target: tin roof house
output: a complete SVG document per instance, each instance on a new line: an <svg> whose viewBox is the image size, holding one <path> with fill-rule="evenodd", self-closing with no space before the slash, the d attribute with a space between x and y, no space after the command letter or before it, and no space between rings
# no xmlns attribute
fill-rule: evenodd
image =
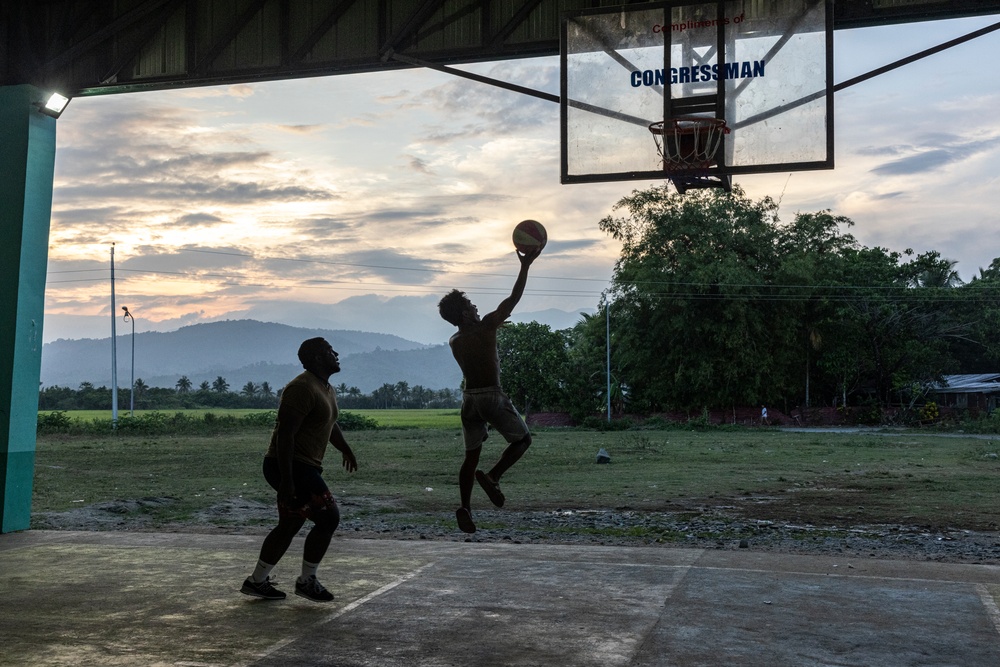
<svg viewBox="0 0 1000 667"><path fill-rule="evenodd" d="M943 382L931 386L931 392L941 406L990 413L1000 405L1000 373L948 375L943 376Z"/></svg>

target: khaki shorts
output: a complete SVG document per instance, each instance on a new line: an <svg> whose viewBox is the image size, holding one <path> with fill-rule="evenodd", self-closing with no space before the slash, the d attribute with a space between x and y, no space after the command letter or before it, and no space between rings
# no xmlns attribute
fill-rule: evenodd
<svg viewBox="0 0 1000 667"><path fill-rule="evenodd" d="M466 450L472 450L481 446L488 434L487 425L492 426L509 443L518 441L529 435L529 428L508 397L499 387L488 387L464 391L461 412L462 431Z"/></svg>

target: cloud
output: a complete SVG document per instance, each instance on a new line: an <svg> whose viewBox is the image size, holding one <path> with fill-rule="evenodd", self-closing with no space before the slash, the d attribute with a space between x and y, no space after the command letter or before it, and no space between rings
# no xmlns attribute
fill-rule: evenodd
<svg viewBox="0 0 1000 667"><path fill-rule="evenodd" d="M855 155L875 157L890 156L896 156L912 152L915 148L911 145L886 145L884 146L867 146L855 148L853 152Z"/></svg>
<svg viewBox="0 0 1000 667"><path fill-rule="evenodd" d="M408 168L416 172L428 175L433 175L433 170L429 168L427 161L421 158L411 155L403 156L408 158Z"/></svg>
<svg viewBox="0 0 1000 667"><path fill-rule="evenodd" d="M992 149L998 144L998 139L994 137L989 139L971 141L967 139L961 140L954 135L946 134L926 135L921 144L926 147L935 143L944 143L945 145L935 148L924 148L913 154L891 162L876 166L871 171L876 174L885 176L900 175L909 175L939 170L945 166L965 161L977 155Z"/></svg>
<svg viewBox="0 0 1000 667"><path fill-rule="evenodd" d="M558 114L558 105L520 93L483 83L455 79L415 96L413 103L441 110L447 118L470 117L469 121L462 124L451 122L446 125L428 126L425 141L431 143L442 143L463 139L516 135L528 129L548 126Z"/></svg>
<svg viewBox="0 0 1000 667"><path fill-rule="evenodd" d="M326 128L325 126L320 124L311 124L283 125L279 124L274 126L275 129L293 134L304 135L312 135Z"/></svg>
<svg viewBox="0 0 1000 667"><path fill-rule="evenodd" d="M206 225L210 226L215 223L224 222L223 218L215 215L204 213L190 213L179 216L173 223L183 226L199 226Z"/></svg>
<svg viewBox="0 0 1000 667"><path fill-rule="evenodd" d="M872 173L886 176L891 175L906 175L932 171L963 158L953 150L943 149L937 149L916 154L888 163L883 164L872 169Z"/></svg>
<svg viewBox="0 0 1000 667"><path fill-rule="evenodd" d="M60 225L73 226L90 223L96 220L116 219L124 209L120 206L92 207L93 206L73 207L65 206L60 203L53 203L52 219Z"/></svg>

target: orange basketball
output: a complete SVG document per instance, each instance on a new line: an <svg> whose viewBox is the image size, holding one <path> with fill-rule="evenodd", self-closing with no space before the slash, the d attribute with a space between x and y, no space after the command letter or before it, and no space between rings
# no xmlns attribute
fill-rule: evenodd
<svg viewBox="0 0 1000 667"><path fill-rule="evenodd" d="M538 222L534 220L524 220L516 225L514 229L512 238L515 248L519 251L526 254L538 249L544 248L547 241L547 234L545 228Z"/></svg>

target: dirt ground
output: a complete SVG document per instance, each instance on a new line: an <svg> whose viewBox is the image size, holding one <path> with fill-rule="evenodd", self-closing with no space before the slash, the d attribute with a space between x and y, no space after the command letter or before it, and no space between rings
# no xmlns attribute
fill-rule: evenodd
<svg viewBox="0 0 1000 667"><path fill-rule="evenodd" d="M798 554L848 554L860 557L901 560L926 560L942 562L1000 564L1000 530L967 530L931 526L870 524L862 513L851 517L804 517L792 501L742 495L738 498L686 499L675 500L668 511L651 511L629 507L598 509L550 508L531 512L474 508L479 531L470 536L456 530L452 509L418 513L398 511L384 501L367 498L340 499L342 521L337 534L341 538L437 540L537 544L585 544L615 546L650 546L725 549L746 549L763 552ZM169 498L145 498L94 504L64 512L35 513L31 528L62 530L184 532L264 536L277 516L272 506L237 498L212 506L184 524L152 524L148 510L174 502Z"/></svg>
<svg viewBox="0 0 1000 667"><path fill-rule="evenodd" d="M402 539L623 546L649 546L753 550L762 552L800 554L847 554L872 558L969 563L1000 564L1000 514L965 526L893 524L878 523L884 515L868 508L878 505L875 497L852 496L854 507L845 515L843 497L831 490L828 497L812 492L807 505L794 495L687 498L673 499L667 507L562 508L545 507L527 511L474 507L478 532L471 536L458 532L451 505L436 512L407 512L380 498L339 498L342 519L338 534L341 538ZM163 525L152 522L150 510L174 503L171 498L144 498L99 503L62 512L35 512L31 528L59 530L184 532L253 535L265 535L277 517L273 506L235 498L208 508L187 522ZM806 420L812 425L844 425L843 415L831 409L795 413L797 419L768 407L769 418L786 423ZM753 425L760 412L744 409L709 415L712 422L742 422ZM528 417L532 426L555 427L572 425L567 415L560 413L537 413ZM679 414L662 416L677 422L688 417Z"/></svg>

